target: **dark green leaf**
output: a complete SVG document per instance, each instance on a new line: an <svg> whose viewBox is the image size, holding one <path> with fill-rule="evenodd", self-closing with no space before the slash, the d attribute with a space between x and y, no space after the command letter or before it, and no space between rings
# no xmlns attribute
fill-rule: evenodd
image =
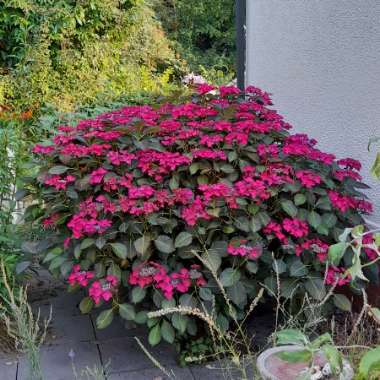
<svg viewBox="0 0 380 380"><path fill-rule="evenodd" d="M82 314L88 314L92 309L94 305L94 304L93 300L89 297L84 297L86 298L83 298L79 305L79 308Z"/></svg>
<svg viewBox="0 0 380 380"><path fill-rule="evenodd" d="M298 210L297 208L292 201L288 200L283 200L281 203L282 208L286 213L292 217L296 217L297 215Z"/></svg>
<svg viewBox="0 0 380 380"><path fill-rule="evenodd" d="M108 309L101 312L98 316L96 320L96 325L98 329L103 329L109 326L111 323L113 319L113 311L112 309Z"/></svg>
<svg viewBox="0 0 380 380"><path fill-rule="evenodd" d="M134 306L126 303L119 305L119 313L121 317L127 320L131 320L129 321L135 320L136 316L135 310Z"/></svg>
<svg viewBox="0 0 380 380"><path fill-rule="evenodd" d="M308 214L308 222L313 228L317 229L319 225L320 225L322 221L321 217L317 212L313 211Z"/></svg>
<svg viewBox="0 0 380 380"><path fill-rule="evenodd" d="M163 320L162 324L161 325L161 334L164 340L171 344L174 342L175 336L175 331L171 324L166 320Z"/></svg>
<svg viewBox="0 0 380 380"><path fill-rule="evenodd" d="M240 280L240 273L238 269L228 268L227 268L223 270L220 276L220 280L223 286L227 288L233 285Z"/></svg>
<svg viewBox="0 0 380 380"><path fill-rule="evenodd" d="M124 260L127 258L127 249L125 245L121 243L112 243L110 244L114 253L120 258Z"/></svg>
<svg viewBox="0 0 380 380"><path fill-rule="evenodd" d="M49 169L49 174L55 175L59 175L65 173L69 168L67 166L57 165L58 166L53 166L53 167Z"/></svg>
<svg viewBox="0 0 380 380"><path fill-rule="evenodd" d="M153 346L157 345L161 340L161 330L159 324L157 324L150 330L148 338L149 343Z"/></svg>
<svg viewBox="0 0 380 380"><path fill-rule="evenodd" d="M159 235L155 241L154 239L154 243L157 249L162 252L167 254L171 253L175 251L175 247L173 241L169 236L165 235Z"/></svg>
<svg viewBox="0 0 380 380"><path fill-rule="evenodd" d="M177 236L174 243L175 248L185 247L190 245L192 242L193 237L192 236L190 233L183 231L184 232L180 232Z"/></svg>
<svg viewBox="0 0 380 380"><path fill-rule="evenodd" d="M140 302L144 299L146 294L146 290L145 288L141 288L137 286L132 289L131 298L132 296L132 302L136 304Z"/></svg>

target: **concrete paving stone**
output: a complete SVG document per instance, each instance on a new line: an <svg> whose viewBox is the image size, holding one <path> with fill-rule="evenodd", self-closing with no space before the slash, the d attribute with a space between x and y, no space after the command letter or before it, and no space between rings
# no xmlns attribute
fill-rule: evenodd
<svg viewBox="0 0 380 380"><path fill-rule="evenodd" d="M228 362L216 362L203 365L195 365L189 367L193 375L196 380L201 380L205 379L210 380L223 380L230 379L239 380L243 378L241 370L238 369ZM254 376L252 368L246 368L246 372L248 379L253 380Z"/></svg>
<svg viewBox="0 0 380 380"><path fill-rule="evenodd" d="M79 374L84 370L86 366L91 367L100 366L100 362L99 353L96 344L84 342L72 344L67 343L57 346L41 347L41 361L42 371L46 380L72 380L75 378L73 373L72 362L69 356L70 349L75 352L74 362L77 373ZM25 358L21 358L19 365L17 380L28 380L28 364Z"/></svg>
<svg viewBox="0 0 380 380"><path fill-rule="evenodd" d="M50 298L46 300L34 302L32 306L34 310L38 310L38 307L41 311L41 316L48 316L50 312L50 307L52 307L52 315L61 315L72 316L81 315L79 308L79 304L83 297L83 292L72 293L62 292L56 297Z"/></svg>
<svg viewBox="0 0 380 380"><path fill-rule="evenodd" d="M95 341L95 336L94 331L91 320L89 315L72 316L67 316L58 314L53 317L49 328L49 332L47 338L47 344L61 344L66 342Z"/></svg>
<svg viewBox="0 0 380 380"><path fill-rule="evenodd" d="M17 370L17 359L13 358L1 357L0 360L0 379L3 380L16 380Z"/></svg>
<svg viewBox="0 0 380 380"><path fill-rule="evenodd" d="M136 336L141 337L146 335L147 329L143 326L134 324L129 321L127 321L118 316L115 316L112 322L109 326L104 329L96 329L96 321L97 313L91 313L91 317L95 328L95 336L98 341L105 341L111 339L125 337L132 337Z"/></svg>
<svg viewBox="0 0 380 380"><path fill-rule="evenodd" d="M166 376L160 369L156 368L155 369L139 370L140 371L125 372L114 374L112 374L107 377L108 380L166 380L171 379ZM190 370L186 368L178 368L173 370L176 380L192 380L194 379Z"/></svg>
<svg viewBox="0 0 380 380"><path fill-rule="evenodd" d="M156 367L155 366L142 350L134 338L130 337L126 337L122 338L112 339L100 343L99 346L104 364L110 360L110 373L129 371L134 371L152 368ZM168 368L173 368L177 367L176 360L176 353L174 347L165 343L161 343L155 347L151 347L146 338L141 338L141 341L150 354L164 366Z"/></svg>

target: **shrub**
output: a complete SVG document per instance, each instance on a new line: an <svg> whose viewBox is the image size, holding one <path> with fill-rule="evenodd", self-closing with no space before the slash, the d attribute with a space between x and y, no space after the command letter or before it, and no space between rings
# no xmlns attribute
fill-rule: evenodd
<svg viewBox="0 0 380 380"><path fill-rule="evenodd" d="M206 67L208 71L212 71L217 68L225 73L234 72L235 50L235 33L234 0L194 0L190 2L185 0L156 0L153 2L157 14L169 36L172 40L174 46L179 53L187 62L192 70L199 72L200 66Z"/></svg>
<svg viewBox="0 0 380 380"><path fill-rule="evenodd" d="M80 122L75 126L61 126L58 133L49 144L35 146L36 162L42 169L28 187L42 206L41 222L52 244L44 259L51 271L65 276L71 289L86 288L88 293L79 306L84 313L104 303L109 305L97 318L98 327L107 327L116 312L128 320L148 324L151 344L202 334L202 327L188 316L177 314L146 320L147 312L179 305L211 309L221 329L227 329L232 318L240 319L264 284L269 296L277 292L277 282L281 283L281 297L292 300L293 307L306 295L321 301L329 288L350 283L357 288L365 283L359 278L352 279L346 269L351 264L352 252L346 250L344 256L330 263L328 259L328 245L335 243L346 228L363 222L362 215L371 211L371 205L358 190L365 187L360 181L360 163L352 159L336 160L334 156L316 149L316 141L303 134L289 134L290 125L272 108L269 95L254 87L249 87L244 95L236 87L220 87L216 96L209 85L199 85L191 100L176 105L167 103L151 106L128 106ZM215 273L233 304L226 306L225 297L211 272Z"/></svg>

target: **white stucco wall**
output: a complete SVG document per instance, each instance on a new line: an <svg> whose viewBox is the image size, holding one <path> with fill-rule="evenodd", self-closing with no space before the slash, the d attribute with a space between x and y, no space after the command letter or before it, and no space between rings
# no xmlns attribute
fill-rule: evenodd
<svg viewBox="0 0 380 380"><path fill-rule="evenodd" d="M296 131L305 132L318 140L321 148L340 157L350 156L360 160L363 165L362 172L366 181L372 188L368 193L375 206L375 221L380 223L380 185L369 176L369 169L375 157L375 148L371 153L367 152L368 139L376 135L380 136L380 0L247 0L247 84L254 84L272 93L275 107L294 127Z"/></svg>

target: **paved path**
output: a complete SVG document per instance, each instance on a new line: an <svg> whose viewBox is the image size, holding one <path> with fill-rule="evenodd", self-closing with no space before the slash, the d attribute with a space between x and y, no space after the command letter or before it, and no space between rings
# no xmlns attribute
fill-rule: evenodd
<svg viewBox="0 0 380 380"><path fill-rule="evenodd" d="M127 329L121 319L116 319L106 330L96 330L94 322L97 315L81 315L77 305L80 298L73 294L59 293L57 297L34 304L34 306L40 308L42 315L48 315L51 304L53 311L53 317L50 333L46 343L41 350L41 356L43 372L46 380L75 380L73 365L79 376L85 367L108 366L108 380L162 380L166 379L165 375L153 365L138 345L134 337L137 335L154 356L167 368L174 372L176 379L183 380L215 380L224 379L223 370L202 366L194 366L187 368L179 368L175 361L175 354L173 346L164 343L152 349L147 342L144 330L140 328ZM0 358L0 380L28 380L27 364L24 358ZM70 352L75 354L72 361L69 356ZM90 378L78 376L80 380Z"/></svg>

